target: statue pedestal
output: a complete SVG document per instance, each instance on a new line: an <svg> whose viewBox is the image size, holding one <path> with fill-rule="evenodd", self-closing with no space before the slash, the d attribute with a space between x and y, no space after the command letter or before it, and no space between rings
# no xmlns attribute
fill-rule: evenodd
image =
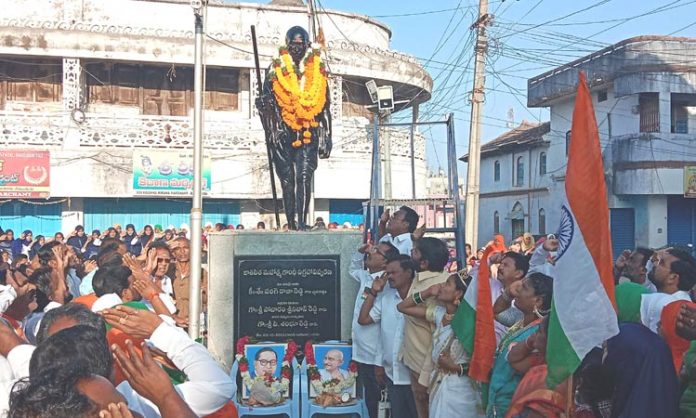
<svg viewBox="0 0 696 418"><path fill-rule="evenodd" d="M358 283L347 273L351 258L361 242L362 234L357 231L324 231L310 232L228 231L209 235L208 347L212 354L229 369L234 361L235 343L239 337L248 335L262 341L284 342L291 338L301 345L308 339L315 341L335 339L348 340L351 336L351 326Z"/></svg>

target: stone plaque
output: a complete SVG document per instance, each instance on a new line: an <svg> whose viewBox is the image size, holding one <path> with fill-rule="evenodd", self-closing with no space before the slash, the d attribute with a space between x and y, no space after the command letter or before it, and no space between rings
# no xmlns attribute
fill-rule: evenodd
<svg viewBox="0 0 696 418"><path fill-rule="evenodd" d="M308 255L286 256L265 255L263 256L236 256L234 265L235 313L235 341L242 336L250 336L262 341L272 341L283 342L291 338L302 345L309 338L315 341L336 340L340 339L340 255L328 255L312 256Z"/></svg>

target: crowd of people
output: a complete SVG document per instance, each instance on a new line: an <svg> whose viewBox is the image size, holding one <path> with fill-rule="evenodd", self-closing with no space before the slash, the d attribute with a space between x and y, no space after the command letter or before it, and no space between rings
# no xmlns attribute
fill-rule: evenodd
<svg viewBox="0 0 696 418"><path fill-rule="evenodd" d="M409 418L474 417L562 417L603 418L696 417L696 342L696 291L696 259L687 251L671 247L655 251L641 247L623 252L615 262L614 276L619 333L588 353L572 377L554 387L547 387L546 345L552 305L555 257L560 242L552 235L535 240L530 233L513 239L506 248L502 236L497 236L474 255L467 244L466 268L454 273L447 271L448 249L442 240L414 235L419 216L407 206L391 214L385 213L380 223L385 236L377 243L360 246L352 259L351 276L360 283L360 292L356 299L352 329L353 357L359 364L359 379L365 390L370 417L377 418L380 390L385 387L390 397L392 416ZM452 321L474 277L478 277L484 250L493 245L499 248L487 257L497 346L491 373L485 385L468 377L470 354L452 328Z"/></svg>
<svg viewBox="0 0 696 418"><path fill-rule="evenodd" d="M160 225L145 225L140 231L136 230L136 226L132 224L127 224L124 230L120 224L115 224L102 231L96 228L89 235L82 225L78 225L67 237L61 232L56 232L52 235L35 234L30 230L25 230L17 236L12 229L0 230L0 256L3 263L8 263L16 257L23 255L32 258L44 244L55 241L72 246L79 257L87 259L95 257L99 251L102 241L106 238L118 239L124 242L128 252L136 256L141 255L152 243L160 241L168 242L177 237L185 237L190 238L190 227L186 224L182 224L177 228L171 224L165 229ZM310 230L364 230L364 224L353 225L347 221L340 224L334 221L326 223L322 217L317 217ZM227 230L247 230L244 224L228 224L207 222L202 230L203 242L205 252L207 244L206 238L209 233ZM268 230L265 222L259 220L253 230ZM283 224L281 231L289 231L289 224Z"/></svg>
<svg viewBox="0 0 696 418"><path fill-rule="evenodd" d="M467 245L465 268L452 270L452 252L444 240L424 235L416 211L404 206L392 213L385 211L380 220L379 240L359 246L350 262L350 274L359 284L352 321L352 357L358 364L358 377L371 418L376 418L382 389L388 393L392 417L406 418L445 417L562 417L572 410L573 416L585 418L631 417L696 417L696 315L696 261L690 253L673 247L655 251L641 247L621 253L614 262L615 299L620 332L589 353L571 378L557 386L547 387L546 347L554 285L554 265L558 242L553 235L536 240L530 233L511 240L506 248L500 235L474 254ZM136 227L115 225L102 234L99 230L88 236L80 225L66 237L57 234L50 241L25 230L17 239L9 229L0 238L4 258L0 268L0 412L11 417L151 417L234 416L235 381L222 370L203 345L187 337L190 255L189 228ZM451 324L474 279L479 276L484 254L489 276L497 347L490 376L486 384L469 378L471 355ZM207 275L203 270L201 296L205 310ZM224 225L207 225L208 232L224 229Z"/></svg>
<svg viewBox="0 0 696 418"><path fill-rule="evenodd" d="M59 235L50 240L32 236L31 231L25 231L16 241L11 231L3 231L3 243L9 244L0 271L0 416L21 417L159 417L236 416L233 400L237 384L218 364L203 345L191 339L185 331L188 321L190 258L190 244L185 231L161 231L147 226L138 235L132 224L121 231L117 225L102 234L96 230L88 237L80 225L66 239ZM201 296L205 307L206 274L204 270Z"/></svg>

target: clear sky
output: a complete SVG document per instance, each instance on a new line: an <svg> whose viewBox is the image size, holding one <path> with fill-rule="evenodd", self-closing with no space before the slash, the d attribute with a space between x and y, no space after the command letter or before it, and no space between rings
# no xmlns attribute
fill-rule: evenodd
<svg viewBox="0 0 696 418"><path fill-rule="evenodd" d="M487 92L484 113L482 143L487 142L506 131L507 120L513 119L516 126L524 119L531 121L548 120L547 109L529 109L525 108L527 79L626 38L641 35L667 35L696 37L696 0L490 0L489 12L494 16L489 32L489 57L486 81ZM478 12L478 0L437 0L427 2L411 0L318 0L324 8L365 14L387 24L392 30L392 49L420 57L434 79L433 99L421 108L423 119L444 119L445 113L454 112L456 120L457 152L460 156L467 152L470 112L468 93L472 88L473 65L473 34L469 28ZM430 168L446 167L444 131L425 131L429 137L427 151ZM460 164L460 180L466 177L465 164ZM323 24L332 25L330 21L322 20Z"/></svg>

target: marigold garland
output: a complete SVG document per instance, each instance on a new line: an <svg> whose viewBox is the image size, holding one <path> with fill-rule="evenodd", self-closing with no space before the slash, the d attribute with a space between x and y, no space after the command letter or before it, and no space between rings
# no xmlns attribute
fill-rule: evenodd
<svg viewBox="0 0 696 418"><path fill-rule="evenodd" d="M342 380L334 379L326 381L321 381L321 377L315 359L313 346L311 341L307 341L304 348L305 360L307 367L307 374L313 388L318 395L326 393L335 394L340 394L354 385L356 380L358 367L356 361L350 361L348 369L348 378Z"/></svg>
<svg viewBox="0 0 696 418"><path fill-rule="evenodd" d="M327 83L327 73L318 48L309 48L301 62L299 70L296 68L286 46L279 48L279 57L273 61L271 74L272 88L277 102L281 109L281 115L284 122L294 131L301 133L300 139L295 139L292 143L293 148L299 148L304 144L310 144L312 140L311 128L316 128L319 124L315 117L322 112L326 103Z"/></svg>
<svg viewBox="0 0 696 418"><path fill-rule="evenodd" d="M248 335L239 339L236 345L236 357L242 381L247 390L251 390L252 386L259 381L264 381L269 388L274 392L288 393L290 381L292 374L292 368L291 364L296 352L298 348L296 343L292 340L288 341L285 353L282 360L281 371L281 375L280 379L270 376L257 376L252 378L249 371L249 362L245 355L245 346L253 341Z"/></svg>

